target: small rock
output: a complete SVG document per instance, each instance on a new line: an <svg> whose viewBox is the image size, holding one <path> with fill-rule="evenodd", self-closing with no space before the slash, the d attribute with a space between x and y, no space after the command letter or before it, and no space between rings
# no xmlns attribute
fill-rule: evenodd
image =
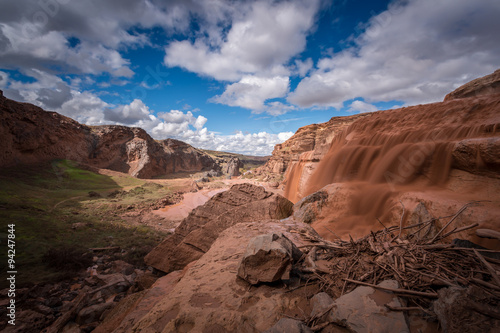
<svg viewBox="0 0 500 333"><path fill-rule="evenodd" d="M102 304L97 304L81 309L76 318L76 323L82 325L89 324L93 322L99 321L102 314L107 310L113 307L114 303L100 303Z"/></svg>
<svg viewBox="0 0 500 333"><path fill-rule="evenodd" d="M47 299L44 304L47 306L52 308L62 306L62 302L60 298L56 297L51 297Z"/></svg>
<svg viewBox="0 0 500 333"><path fill-rule="evenodd" d="M324 292L320 292L312 297L311 302L312 309L311 313L311 317L319 316L330 308L334 302L332 298L326 293Z"/></svg>
<svg viewBox="0 0 500 333"><path fill-rule="evenodd" d="M89 191L88 193L89 197L94 198L100 198L101 196L100 194L94 191Z"/></svg>
<svg viewBox="0 0 500 333"><path fill-rule="evenodd" d="M277 188L279 187L279 183L277 182L270 182L269 185L269 187L273 188Z"/></svg>
<svg viewBox="0 0 500 333"><path fill-rule="evenodd" d="M85 223L73 223L71 227L74 231L75 230L81 229L87 226L86 225Z"/></svg>
<svg viewBox="0 0 500 333"><path fill-rule="evenodd" d="M70 321L72 322L68 322L64 327L63 326L62 333L82 333L82 331L77 323Z"/></svg>
<svg viewBox="0 0 500 333"><path fill-rule="evenodd" d="M200 183L201 181L201 183L210 182L210 179L207 177L202 177L200 178L195 181L196 183Z"/></svg>
<svg viewBox="0 0 500 333"><path fill-rule="evenodd" d="M40 304L39 304L34 307L34 309L35 311L42 314L47 316L48 315L52 314L53 311L52 310L50 307Z"/></svg>
<svg viewBox="0 0 500 333"><path fill-rule="evenodd" d="M301 321L288 318L281 318L275 325L262 333L284 333L282 332L291 333L312 333L313 331Z"/></svg>
<svg viewBox="0 0 500 333"><path fill-rule="evenodd" d="M252 284L257 284L263 282L274 282L282 279L286 280L290 278L289 274L291 270L293 261L300 259L302 252L285 236L281 234L270 233L265 235L258 236L250 240L238 270L238 276Z"/></svg>
<svg viewBox="0 0 500 333"><path fill-rule="evenodd" d="M122 260L117 260L112 262L112 268L111 268L114 272L126 275L130 275L130 274L134 273L134 267L130 264L129 264Z"/></svg>
<svg viewBox="0 0 500 333"><path fill-rule="evenodd" d="M145 273L141 271L143 273L137 274L137 279L136 277L135 282L139 291L142 290L151 288L151 287L155 282L158 278L158 277L150 272L149 271Z"/></svg>

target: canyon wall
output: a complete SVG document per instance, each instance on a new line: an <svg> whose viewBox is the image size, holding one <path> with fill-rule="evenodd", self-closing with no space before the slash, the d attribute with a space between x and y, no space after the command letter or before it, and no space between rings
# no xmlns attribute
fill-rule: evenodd
<svg viewBox="0 0 500 333"><path fill-rule="evenodd" d="M500 70L492 74L464 85L448 95L444 102L415 106L348 117L345 123L332 130L326 129L322 136L329 139L331 143L327 149L316 149L315 145L310 145L296 158L291 158L285 171L286 197L295 203L314 193L323 193L325 198L321 205L321 212L315 211L312 225L322 236L331 239L351 235L361 236L372 230L383 228L382 224L397 224L405 208L404 222L409 221L412 213L422 202L433 218L452 214L469 202L484 200L474 208L469 208L468 213L458 219L458 227L473 221L479 222L484 227L499 229L500 201ZM278 153L282 151L282 147L292 145L295 138L275 148ZM332 118L331 122L339 122L342 118ZM297 204L303 206L303 201Z"/></svg>
<svg viewBox="0 0 500 333"><path fill-rule="evenodd" d="M321 158L327 153L331 143L335 136L355 121L367 116L367 114L359 114L345 117L333 117L327 122L319 124L313 124L299 128L295 134L283 143L276 145L269 161L263 166L257 169L257 173L280 175L285 175L285 178L293 182L301 183L290 186L287 183L287 188L302 188L307 183L308 177L312 174ZM296 200L295 193L288 193L287 196L292 201Z"/></svg>
<svg viewBox="0 0 500 333"><path fill-rule="evenodd" d="M0 136L2 140L2 146L0 150L0 167L10 167L18 165L36 164L56 159L68 159L99 168L103 168L123 172L139 178L150 178L176 172L192 172L217 168L216 162L207 154L181 141L171 139L157 141L152 138L142 129L115 125L87 126L54 112L49 112L28 103L19 103L5 98L0 90Z"/></svg>

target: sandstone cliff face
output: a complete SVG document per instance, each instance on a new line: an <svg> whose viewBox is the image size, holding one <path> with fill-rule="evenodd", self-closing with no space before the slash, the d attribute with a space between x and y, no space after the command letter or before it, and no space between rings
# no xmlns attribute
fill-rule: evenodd
<svg viewBox="0 0 500 333"><path fill-rule="evenodd" d="M499 72L493 74L463 86L447 97L443 102L372 113L356 120L335 135L327 153L323 156L313 172L307 172L307 161L313 152L302 153L303 162L290 165L286 172L286 197L295 202L319 190L327 194L323 203L309 211L303 211L297 206L297 214L312 222L313 227L325 238L336 238L330 230L340 237L361 236L372 230L377 230L382 227L377 219L386 225L398 223L403 212L402 205L406 206L406 214L401 220L405 222L409 221L408 213L423 202L432 217L452 215L469 202L479 200L489 200L494 203L484 203L457 218L455 227L459 227L478 222L482 228L500 229L498 205L500 200L500 97L497 88ZM475 237L469 232L457 236L470 239Z"/></svg>
<svg viewBox="0 0 500 333"><path fill-rule="evenodd" d="M62 115L52 112L47 112L40 108L30 104L15 102L4 97L0 93L0 138L2 139L0 151L0 166L11 166L19 164L32 164L57 158L65 158L80 161L89 159L92 149L92 138L90 128Z"/></svg>
<svg viewBox="0 0 500 333"><path fill-rule="evenodd" d="M0 135L3 140L0 152L0 167L6 167L25 164L35 164L56 159L69 159L96 167L109 169L126 173L139 178L150 178L171 173L184 171L193 172L217 168L215 161L207 154L181 141L169 139L158 142L154 140L142 129L115 125L93 126L85 126L71 119L54 112L49 112L30 104L17 102L4 98L2 93L0 97Z"/></svg>
<svg viewBox="0 0 500 333"><path fill-rule="evenodd" d="M273 151L272 156L269 160L263 167L259 168L259 172L278 174L282 174L292 166L298 163L303 153L308 153L307 157L302 156L303 162L309 164L313 169L315 163L327 152L332 140L338 132L342 130L355 121L366 116L366 114L361 114L345 117L333 117L327 122L319 124L313 124L299 128L293 136L281 144L277 144Z"/></svg>
<svg viewBox="0 0 500 333"><path fill-rule="evenodd" d="M163 148L164 152L168 155L167 170L169 173L182 172L191 172L205 170L217 169L217 165L213 159L207 154L198 149L195 148L188 144L178 140L172 139L168 139L159 141Z"/></svg>

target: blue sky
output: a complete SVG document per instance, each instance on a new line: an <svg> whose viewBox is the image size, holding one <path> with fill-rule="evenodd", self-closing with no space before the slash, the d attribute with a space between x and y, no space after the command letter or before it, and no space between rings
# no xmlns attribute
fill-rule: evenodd
<svg viewBox="0 0 500 333"><path fill-rule="evenodd" d="M492 72L500 66L500 0L410 0L406 1L292 0L288 1L170 0L20 0L14 1L0 0L0 87L8 98L32 103L68 116L86 124L117 124L142 127L157 139L172 137L188 142L196 147L259 155L270 154L275 144L284 141L301 126L326 121L332 117L439 101L449 92L467 81Z"/></svg>

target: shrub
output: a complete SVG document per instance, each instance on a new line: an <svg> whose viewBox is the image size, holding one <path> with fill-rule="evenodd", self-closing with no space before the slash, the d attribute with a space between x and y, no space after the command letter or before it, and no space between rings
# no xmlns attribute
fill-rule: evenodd
<svg viewBox="0 0 500 333"><path fill-rule="evenodd" d="M80 247L69 245L64 245L60 246L51 248L44 254L43 259L46 264L50 267L55 269L62 270L76 271L84 269L88 267L92 264L92 257L90 253L88 253L86 249Z"/></svg>

